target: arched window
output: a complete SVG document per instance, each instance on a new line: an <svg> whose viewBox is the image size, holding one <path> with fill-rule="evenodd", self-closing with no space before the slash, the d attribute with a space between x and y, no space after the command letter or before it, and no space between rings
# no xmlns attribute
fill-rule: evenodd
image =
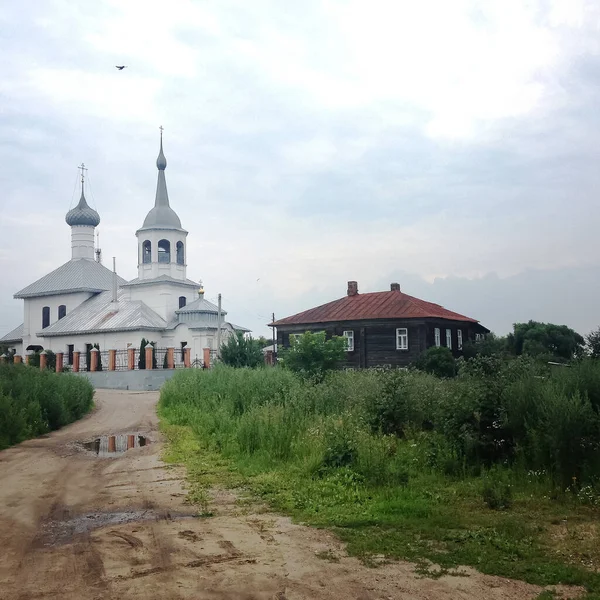
<svg viewBox="0 0 600 600"><path fill-rule="evenodd" d="M179 307L180 309L186 306L186 297L184 296L180 296L179 299Z"/></svg>
<svg viewBox="0 0 600 600"><path fill-rule="evenodd" d="M66 315L66 305L59 305L58 310L58 318L59 320L65 317Z"/></svg>
<svg viewBox="0 0 600 600"><path fill-rule="evenodd" d="M46 306L42 308L42 329L47 328L50 324L50 307Z"/></svg>
<svg viewBox="0 0 600 600"><path fill-rule="evenodd" d="M145 240L142 245L142 263L144 264L151 263L151 243L149 240Z"/></svg>
<svg viewBox="0 0 600 600"><path fill-rule="evenodd" d="M186 264L185 263L184 254L184 246L183 242L179 241L178 241L176 245L176 252L177 264L182 265Z"/></svg>
<svg viewBox="0 0 600 600"><path fill-rule="evenodd" d="M167 239L163 239L158 242L158 263L170 263L170 243Z"/></svg>

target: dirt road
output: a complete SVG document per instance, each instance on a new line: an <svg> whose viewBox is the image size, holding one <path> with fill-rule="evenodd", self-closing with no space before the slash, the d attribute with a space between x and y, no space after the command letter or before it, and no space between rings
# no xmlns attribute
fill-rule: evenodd
<svg viewBox="0 0 600 600"><path fill-rule="evenodd" d="M214 517L195 518L193 507L185 503L184 469L165 465L160 459L161 446L155 411L158 393L96 392L97 409L85 419L44 438L29 441L0 453L0 600L51 599L234 599L432 599L534 599L540 591L537 587L471 572L469 577L443 577L437 580L417 579L410 564L400 563L372 569L345 555L342 545L326 532L292 524L289 519L269 513L243 514L231 492L214 493ZM150 444L129 450L115 458L101 458L79 444L106 434L146 435Z"/></svg>

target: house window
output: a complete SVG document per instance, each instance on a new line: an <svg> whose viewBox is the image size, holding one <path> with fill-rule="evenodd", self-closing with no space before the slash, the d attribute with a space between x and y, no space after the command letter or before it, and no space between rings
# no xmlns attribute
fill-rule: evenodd
<svg viewBox="0 0 600 600"><path fill-rule="evenodd" d="M69 365L73 365L73 364L74 344L69 344L71 345L67 345L67 352L68 358L67 362Z"/></svg>
<svg viewBox="0 0 600 600"><path fill-rule="evenodd" d="M484 339L484 334L480 333L476 333L475 336L475 340L478 341L483 341Z"/></svg>
<svg viewBox="0 0 600 600"><path fill-rule="evenodd" d="M46 306L42 308L42 329L47 328L50 324L50 307Z"/></svg>
<svg viewBox="0 0 600 600"><path fill-rule="evenodd" d="M462 350L463 348L463 341L462 330L458 329L460 330L457 330L457 346L458 350Z"/></svg>
<svg viewBox="0 0 600 600"><path fill-rule="evenodd" d="M183 242L179 241L176 245L176 256L177 264L182 265L184 265L184 246Z"/></svg>
<svg viewBox="0 0 600 600"><path fill-rule="evenodd" d="M451 329L446 329L446 344L447 348L452 349L452 338Z"/></svg>
<svg viewBox="0 0 600 600"><path fill-rule="evenodd" d="M441 345L441 335L440 328L435 328L434 332L435 334L435 345L436 347L440 347Z"/></svg>
<svg viewBox="0 0 600 600"><path fill-rule="evenodd" d="M180 296L179 299L179 309L180 309L186 306L186 297L184 296Z"/></svg>
<svg viewBox="0 0 600 600"><path fill-rule="evenodd" d="M408 332L407 328L396 328L396 350L408 350Z"/></svg>
<svg viewBox="0 0 600 600"><path fill-rule="evenodd" d="M350 330L343 332L343 336L346 338L347 350L349 352L353 352L354 350L354 331Z"/></svg>
<svg viewBox="0 0 600 600"><path fill-rule="evenodd" d="M60 305L58 308L58 318L59 320L65 317L66 315L66 305Z"/></svg>
<svg viewBox="0 0 600 600"><path fill-rule="evenodd" d="M145 264L151 263L151 243L149 240L145 240L142 245L142 263Z"/></svg>
<svg viewBox="0 0 600 600"><path fill-rule="evenodd" d="M163 239L158 242L158 263L170 263L170 243L167 239Z"/></svg>

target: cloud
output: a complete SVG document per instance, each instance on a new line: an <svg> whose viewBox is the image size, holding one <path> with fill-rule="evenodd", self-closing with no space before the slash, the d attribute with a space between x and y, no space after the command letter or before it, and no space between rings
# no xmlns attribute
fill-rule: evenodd
<svg viewBox="0 0 600 600"><path fill-rule="evenodd" d="M4 68L0 89L0 159L4 165L0 220L0 260L4 273L0 286L0 330L11 330L22 318L12 294L70 258L69 232L63 216L76 199L77 165L84 161L89 168L88 200L101 213L100 242L106 262L114 255L121 275L136 277L136 231L154 202L158 125L164 125L170 199L188 231L188 277L204 280L208 298L222 292L231 320L264 334L272 311L279 317L343 295L347 279L358 279L363 290L386 289L394 275L428 299L473 316L502 333L517 319L551 319L587 330L597 325L593 298L600 245L595 231L600 218L598 157L600 82L599 8L590 2L494 0L490 2L312 0L294 5L273 0L228 0L217 3L100 0L84 8L62 0L8 6L0 18ZM569 289L570 277L584 302L559 291Z"/></svg>

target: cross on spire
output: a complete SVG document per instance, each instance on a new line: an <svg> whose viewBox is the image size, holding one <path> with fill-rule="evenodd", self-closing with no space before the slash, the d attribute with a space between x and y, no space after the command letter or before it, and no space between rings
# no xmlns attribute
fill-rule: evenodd
<svg viewBox="0 0 600 600"><path fill-rule="evenodd" d="M160 130L161 140L162 138L163 131L164 129L162 125L159 128Z"/></svg>
<svg viewBox="0 0 600 600"><path fill-rule="evenodd" d="M83 187L85 173L84 172L88 170L85 166L86 165L82 162L80 166L78 166L78 169L81 170L81 181Z"/></svg>

